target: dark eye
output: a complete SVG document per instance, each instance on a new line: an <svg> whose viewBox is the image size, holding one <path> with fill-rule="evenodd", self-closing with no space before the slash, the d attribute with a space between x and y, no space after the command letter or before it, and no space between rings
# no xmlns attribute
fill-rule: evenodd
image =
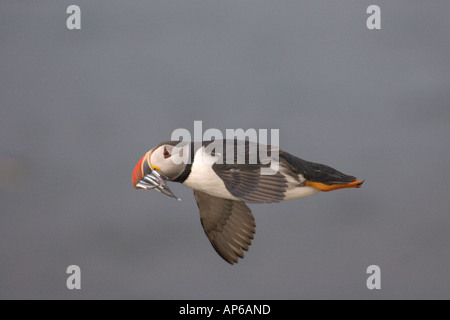
<svg viewBox="0 0 450 320"><path fill-rule="evenodd" d="M166 147L165 146L163 153L164 158L167 158L171 156L170 152L168 151Z"/></svg>

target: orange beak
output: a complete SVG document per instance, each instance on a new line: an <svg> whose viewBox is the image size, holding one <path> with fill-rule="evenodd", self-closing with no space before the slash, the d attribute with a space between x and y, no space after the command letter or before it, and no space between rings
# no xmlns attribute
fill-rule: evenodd
<svg viewBox="0 0 450 320"><path fill-rule="evenodd" d="M147 156L143 156L136 165L133 172L132 178L133 186L137 189L138 189L136 186L139 181L143 178L143 164L144 158Z"/></svg>
<svg viewBox="0 0 450 320"><path fill-rule="evenodd" d="M356 180L349 183L343 184L333 184L331 185L307 180L306 182L306 186L310 186L315 187L321 190L326 192L344 188L360 188L364 181L365 180Z"/></svg>
<svg viewBox="0 0 450 320"><path fill-rule="evenodd" d="M151 173L149 170L150 166L146 164L147 159L151 154L150 150L146 155L139 160L135 167L133 172L132 179L133 185L135 189L153 190L153 189L178 200L181 201L170 189L166 182L170 179L164 175L157 166L151 166Z"/></svg>

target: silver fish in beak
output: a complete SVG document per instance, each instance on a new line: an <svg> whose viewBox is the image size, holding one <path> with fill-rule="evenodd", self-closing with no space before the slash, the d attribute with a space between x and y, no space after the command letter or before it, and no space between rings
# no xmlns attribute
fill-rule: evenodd
<svg viewBox="0 0 450 320"><path fill-rule="evenodd" d="M166 195L174 198L181 202L181 199L174 194L168 186L167 183L168 178L163 174L155 169L151 171L151 173L144 176L135 186L137 188L145 189L147 190L154 189Z"/></svg>

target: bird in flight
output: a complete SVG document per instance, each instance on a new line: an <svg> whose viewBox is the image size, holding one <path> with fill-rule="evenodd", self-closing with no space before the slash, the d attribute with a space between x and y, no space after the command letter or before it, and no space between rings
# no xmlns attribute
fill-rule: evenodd
<svg viewBox="0 0 450 320"><path fill-rule="evenodd" d="M212 140L199 143L191 142L169 141L158 144L145 154L135 166L132 177L133 186L137 189L156 190L179 200L167 185L168 181L181 183L194 190L194 194L200 213L201 222L207 237L218 254L226 261L231 264L237 263L239 258L244 258L244 251L248 250L255 233L255 218L246 203L269 203L306 197L322 191L326 192L344 188L359 188L364 181L358 180L353 176L344 174L328 166L303 160L279 148L241 140Z"/></svg>

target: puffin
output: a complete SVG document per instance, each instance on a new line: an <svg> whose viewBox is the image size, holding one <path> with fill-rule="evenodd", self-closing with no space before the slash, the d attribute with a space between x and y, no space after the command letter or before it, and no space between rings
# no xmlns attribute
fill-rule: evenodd
<svg viewBox="0 0 450 320"><path fill-rule="evenodd" d="M244 251L248 251L254 237L256 225L252 212L247 203L270 203L301 198L324 192L347 188L360 188L364 181L343 173L326 165L307 161L293 155L276 146L262 144L245 140L230 139L205 141L168 141L160 143L153 147L137 162L132 175L132 182L135 189L155 190L173 198L180 200L169 188L168 182L178 182L192 189L200 212L200 220L206 235L216 252L227 262L232 265L238 262L239 258L244 258Z"/></svg>

